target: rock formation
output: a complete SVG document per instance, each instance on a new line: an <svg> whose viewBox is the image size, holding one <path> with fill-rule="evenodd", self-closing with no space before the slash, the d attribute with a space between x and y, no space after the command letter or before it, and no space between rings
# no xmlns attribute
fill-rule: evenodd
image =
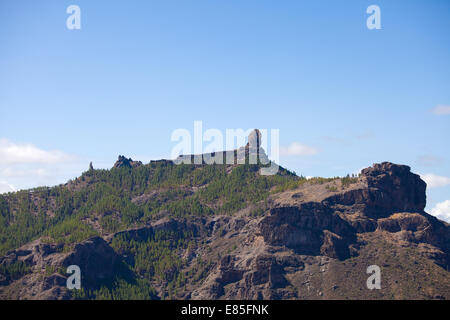
<svg viewBox="0 0 450 320"><path fill-rule="evenodd" d="M211 164L214 162L222 164L243 164L247 163L254 164L268 164L270 161L265 151L261 145L261 141L262 137L261 133L258 129L254 129L248 136L248 141L246 145L234 150L219 152L215 152L210 154L186 155L181 155L173 161L176 163L203 164Z"/></svg>
<svg viewBox="0 0 450 320"><path fill-rule="evenodd" d="M0 266L5 265L10 265L19 262L23 263L30 269L27 273L19 279L4 278L0 285L9 286L8 291L8 297L16 299L49 299L49 300L70 298L70 294L66 288L66 281L68 276L66 273L67 266L74 265L80 266L82 278L84 288L89 289L98 288L101 284L112 280L122 272L121 265L121 257L117 255L111 247L101 237L95 237L77 244L70 252L64 252L62 245L57 245L45 243L43 239L39 239L16 250L8 252L4 257L0 258Z"/></svg>
<svg viewBox="0 0 450 320"><path fill-rule="evenodd" d="M130 158L127 158L121 155L119 155L118 159L114 165L113 168L120 168L124 167L133 168L143 165L141 161L134 161Z"/></svg>

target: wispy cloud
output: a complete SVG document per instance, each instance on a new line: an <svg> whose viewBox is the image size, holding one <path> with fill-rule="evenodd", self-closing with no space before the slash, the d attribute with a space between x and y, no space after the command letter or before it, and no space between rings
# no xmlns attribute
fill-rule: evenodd
<svg viewBox="0 0 450 320"><path fill-rule="evenodd" d="M317 154L319 150L313 147L303 144L297 142L293 142L288 146L281 146L280 149L280 155L283 156L309 156Z"/></svg>
<svg viewBox="0 0 450 320"><path fill-rule="evenodd" d="M0 194L4 193L13 192L11 191L16 191L16 188L12 185L8 183L5 181L0 181Z"/></svg>
<svg viewBox="0 0 450 320"><path fill-rule="evenodd" d="M35 176L44 177L48 175L49 175L49 171L43 168L23 168L23 166L10 166L12 167L7 167L1 170L0 171L0 176L7 178L10 177L18 177Z"/></svg>
<svg viewBox="0 0 450 320"><path fill-rule="evenodd" d="M431 155L420 155L422 156L418 156L416 161L417 163L418 164L422 166L430 166L428 167L437 166L441 164L442 164L443 160L442 158Z"/></svg>
<svg viewBox="0 0 450 320"><path fill-rule="evenodd" d="M373 131L367 131L365 132L360 134L356 136L357 139L362 140L367 140L374 139L376 137Z"/></svg>
<svg viewBox="0 0 450 320"><path fill-rule="evenodd" d="M450 200L446 200L443 202L437 203L435 207L431 210L430 214L437 217L438 218L445 221L450 222Z"/></svg>
<svg viewBox="0 0 450 320"><path fill-rule="evenodd" d="M450 115L450 105L439 105L430 110L432 113L438 115Z"/></svg>
<svg viewBox="0 0 450 320"><path fill-rule="evenodd" d="M63 152L58 150L48 151L39 148L31 144L20 144L14 143L6 139L0 139L0 164L11 164L34 163L54 163L63 162L71 159L71 157Z"/></svg>
<svg viewBox="0 0 450 320"><path fill-rule="evenodd" d="M421 178L427 183L427 187L430 188L435 188L444 187L448 185L450 185L450 177L440 176L430 173L427 174L420 174Z"/></svg>
<svg viewBox="0 0 450 320"><path fill-rule="evenodd" d="M349 142L346 139L338 137L330 136L322 136L321 139L328 143L333 143L346 144Z"/></svg>
<svg viewBox="0 0 450 320"><path fill-rule="evenodd" d="M16 143L6 139L0 139L0 192L7 192L41 186L50 186L65 182L69 179L79 175L87 165L83 160L59 150L45 150L29 143Z"/></svg>

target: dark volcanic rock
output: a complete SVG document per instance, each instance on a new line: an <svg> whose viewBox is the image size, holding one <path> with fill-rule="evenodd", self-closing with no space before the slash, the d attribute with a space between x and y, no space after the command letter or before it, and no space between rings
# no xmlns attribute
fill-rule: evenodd
<svg viewBox="0 0 450 320"><path fill-rule="evenodd" d="M217 280L220 284L225 285L241 280L244 272L241 270L235 268L234 265L233 256L227 255L220 261L220 265L219 269L220 271L220 275Z"/></svg>
<svg viewBox="0 0 450 320"><path fill-rule="evenodd" d="M324 229L323 236L323 242L320 251L321 255L322 255L342 260L346 259L350 256L349 241L342 237L334 233Z"/></svg>
<svg viewBox="0 0 450 320"><path fill-rule="evenodd" d="M344 258L348 257L348 245L356 241L355 231L351 225L330 210L330 208L324 206L319 203L306 203L296 207L283 207L271 209L270 214L261 221L259 227L265 242L271 245L284 246L294 249L299 254L317 255L324 254L328 254L332 257L339 258ZM331 232L332 234L325 233L327 231Z"/></svg>
<svg viewBox="0 0 450 320"><path fill-rule="evenodd" d="M355 189L336 194L329 197L322 202L325 206L333 207L346 206L345 211L354 213L359 212L370 218L380 218L387 217L394 213L400 212L423 213L426 203L426 183L417 175L411 172L408 166L392 164L393 163L385 162L362 170L361 176L361 180L366 181L368 187ZM368 221L360 221L361 225L357 225L358 231L372 231L376 228L374 224Z"/></svg>
<svg viewBox="0 0 450 320"><path fill-rule="evenodd" d="M113 168L120 168L125 167L132 168L137 167L142 165L142 162L140 161L134 161L130 158L127 158L121 155L119 155L118 159L114 165Z"/></svg>
<svg viewBox="0 0 450 320"><path fill-rule="evenodd" d="M404 212L423 212L426 205L426 183L421 179L419 175L412 173L409 166L395 164L387 162L379 164L375 164L371 167L362 170L361 174L367 179L369 190L369 196L366 200L367 206L372 208L374 212L381 211L385 213Z"/></svg>
<svg viewBox="0 0 450 320"><path fill-rule="evenodd" d="M442 253L433 259L440 265L446 268L450 267L450 228L445 224L434 217L427 214L398 213L390 217L378 220L378 229L392 233L397 233L400 239L410 242L419 243L425 243L430 244L442 250Z"/></svg>
<svg viewBox="0 0 450 320"><path fill-rule="evenodd" d="M77 265L80 267L82 276L83 287L96 288L105 282L110 281L119 276L121 277L128 276L121 271L122 262L121 257L110 247L106 241L99 237L94 237L76 245L72 252L62 261L62 265L65 267L72 265Z"/></svg>
<svg viewBox="0 0 450 320"><path fill-rule="evenodd" d="M180 155L177 159L173 160L175 164L183 163L198 164L211 164L215 161L222 164L242 164L246 163L255 164L268 164L270 161L262 145L262 137L261 133L258 129L254 129L248 136L248 142L246 145L234 150L215 152L204 154L194 154Z"/></svg>
<svg viewBox="0 0 450 320"><path fill-rule="evenodd" d="M285 287L288 283L284 276L284 271L282 267L276 260L274 256L263 255L265 256L257 256L255 266L253 272L249 274L250 280L253 285L258 285L268 283L271 288L278 288Z"/></svg>
<svg viewBox="0 0 450 320"><path fill-rule="evenodd" d="M20 299L69 299L71 295L66 288L67 276L66 271L68 266L73 265L79 266L81 271L81 284L84 289L95 289L118 278L133 280L134 276L124 267L121 257L110 247L106 241L99 237L95 237L78 243L70 252L64 252L62 245L44 243L40 238L16 250L8 252L6 256L0 258L0 265L8 266L20 261L30 269L18 278L0 277L1 285L14 287L18 283L22 283L18 297L13 294L9 298Z"/></svg>

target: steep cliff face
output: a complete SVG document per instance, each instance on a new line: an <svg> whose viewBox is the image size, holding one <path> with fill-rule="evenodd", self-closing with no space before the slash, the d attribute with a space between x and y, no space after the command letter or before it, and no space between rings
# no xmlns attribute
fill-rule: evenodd
<svg viewBox="0 0 450 320"><path fill-rule="evenodd" d="M426 200L425 191L426 185L419 176L410 172L410 168L406 166L395 165L391 163L382 163L363 170L360 178L362 187L328 196L313 202L301 202L293 206L285 205L271 209L269 215L260 222L260 229L266 243L273 245L283 245L300 253L314 255L322 253L333 258L348 258L353 251L349 246L355 242L357 232L373 231L377 228L380 218L388 217L397 212L423 213ZM427 217L417 215L422 218L421 223L410 223L410 229L425 228L423 224L428 223ZM407 215L406 220L415 220ZM295 194L295 198L302 198ZM438 243L436 238L434 244ZM360 218L355 220L355 216ZM405 220L401 223L405 225Z"/></svg>
<svg viewBox="0 0 450 320"><path fill-rule="evenodd" d="M385 217L397 212L423 212L426 204L426 183L417 175L410 171L410 167L402 165L396 165L388 162L384 162L362 170L359 179L363 186L331 196L323 200L327 206L349 206L346 211L358 211L362 214L368 217L375 218Z"/></svg>
<svg viewBox="0 0 450 320"><path fill-rule="evenodd" d="M19 279L12 277L4 277L2 284L6 288L0 291L0 297L12 299L67 299L72 296L65 286L69 275L65 273L69 265L78 265L81 270L83 286L87 289L97 288L102 284L112 280L119 275L122 277L127 275L121 263L121 259L107 243L101 237L95 237L75 245L71 251L65 252L62 246L45 243L40 239L18 249L9 252L4 257L0 258L0 266L23 264L26 269Z"/></svg>
<svg viewBox="0 0 450 320"><path fill-rule="evenodd" d="M385 162L380 164L376 164L372 167L362 170L361 174L367 179L368 186L371 196L366 201L366 205L371 208L367 212L374 215L387 215L396 212L423 212L426 205L426 183L417 175L410 172L410 167L402 165L397 165Z"/></svg>
<svg viewBox="0 0 450 320"><path fill-rule="evenodd" d="M293 249L297 254L312 255L318 255L322 254L341 259L348 258L350 255L349 244L356 242L356 235L353 227L338 215L334 213L332 209L321 204L308 202L295 207L286 207L274 208L270 210L270 214L261 221L259 227L261 233L264 239L265 243L277 246L283 246Z"/></svg>
<svg viewBox="0 0 450 320"><path fill-rule="evenodd" d="M155 250L157 241L166 241L165 252L179 257L181 272L188 279L172 298L179 299L433 299L450 299L450 225L424 213L426 184L406 166L382 163L363 170L358 178L303 182L292 189L271 193L264 201L264 211L254 215L254 207L262 203L252 204L232 214L219 213L200 217L163 217L158 221L92 238L74 245L69 251L60 245L48 243L41 239L9 252L0 259L0 266L22 265L21 272L0 274L0 297L28 299L67 299L73 297L65 287L67 276L63 271L69 264L79 265L82 271L83 285L92 290L119 278L134 281L142 276L139 270L130 268L140 257L138 249L141 245L144 251ZM382 268L382 290L368 290L366 268L375 264ZM138 205L159 200L157 191L133 198ZM168 288L167 281L152 282L159 298L164 298ZM176 247L185 237L189 237L189 244ZM173 273L171 269L162 267L161 272L167 275ZM188 194L195 194L199 189L191 189ZM116 242L117 238L123 241L120 246Z"/></svg>
<svg viewBox="0 0 450 320"><path fill-rule="evenodd" d="M302 298L310 299L363 298L367 299L402 298L447 298L450 293L450 281L448 275L449 261L449 226L424 212L426 184L406 166L400 166L389 163L383 163L364 170L353 186L339 191L325 192L326 184L314 190L314 195L308 194L309 185L276 196L275 205L253 227L251 232L237 241L243 244L231 255L221 261L202 286L194 291L191 298L281 299ZM388 279L384 288L378 292L372 292L365 287L365 267L375 264L385 267ZM414 276L414 281L403 273L418 274L417 266L420 262L441 276L442 283L430 283ZM390 265L395 260L395 269ZM347 277L354 273L353 280Z"/></svg>

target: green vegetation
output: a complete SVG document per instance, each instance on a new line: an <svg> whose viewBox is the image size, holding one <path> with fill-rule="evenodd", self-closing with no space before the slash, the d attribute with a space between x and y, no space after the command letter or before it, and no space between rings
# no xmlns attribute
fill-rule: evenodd
<svg viewBox="0 0 450 320"><path fill-rule="evenodd" d="M7 265L0 265L0 274L1 274L13 280L18 279L24 275L30 272L30 268L23 262L19 260L17 260L17 261L11 264Z"/></svg>
<svg viewBox="0 0 450 320"><path fill-rule="evenodd" d="M355 175L349 176L351 175L347 175L347 176L341 179L342 184L343 188L345 188L352 184L357 182L358 181L358 177L354 176Z"/></svg>
<svg viewBox="0 0 450 320"><path fill-rule="evenodd" d="M51 243L64 244L66 245L76 243L97 235L99 234L91 227L85 224L80 222L77 216L73 216L51 227L42 234L46 237L42 240Z"/></svg>
<svg viewBox="0 0 450 320"><path fill-rule="evenodd" d="M327 185L326 188L328 191L333 192L337 192L338 190L338 188L334 185Z"/></svg>
<svg viewBox="0 0 450 320"><path fill-rule="evenodd" d="M152 287L151 283L155 281L167 283L167 297L172 298L179 291L183 289L186 283L186 274L181 270L186 263L180 259L178 254L180 250L193 247L193 234L189 232L174 232L160 231L155 233L150 234L147 239L134 239L125 233L118 234L113 239L111 245L116 252L126 257L132 257L125 267L131 270L137 279L130 279L126 278L119 279L115 279L112 283L106 284L95 290L83 290L73 292L73 299L100 299L98 300L133 299L137 300L146 299L155 299L156 295L155 291Z"/></svg>
<svg viewBox="0 0 450 320"><path fill-rule="evenodd" d="M282 167L277 175L269 176L262 176L258 174L261 165L241 165L232 167L224 165L194 165L184 164L176 165L169 161L159 161L134 168L114 168L110 170L89 170L80 177L64 185L48 188L43 187L0 196L0 255L41 236L47 236L48 240L68 245L84 240L95 235L116 232L148 223L162 215L168 216L190 218L197 216L209 216L215 214L231 214L251 204L256 205L253 215L262 215L266 207L258 204L267 198L270 193L277 193L296 188L305 183L320 184L331 181L337 178L313 178L308 180L302 176L298 177ZM357 178L348 176L341 179L344 187L356 182ZM140 202L132 200L144 194L152 195ZM94 230L92 226L96 220L101 230Z"/></svg>
<svg viewBox="0 0 450 320"><path fill-rule="evenodd" d="M151 300L156 298L156 291L151 287L150 282L140 279L130 283L123 279L117 279L108 286L104 286L96 290L88 290L84 289L71 291L73 299L82 300L88 299L105 300Z"/></svg>
<svg viewBox="0 0 450 320"><path fill-rule="evenodd" d="M261 166L248 164L236 166L218 165L176 165L169 161L159 161L133 168L114 168L110 170L97 170L91 169L67 184L49 188L38 188L0 196L0 256L11 250L40 237L44 242L61 244L62 250L70 250L75 244L97 235L114 234L111 245L116 252L126 258L126 267L137 279L119 278L96 289L76 291L73 297L77 299L149 299L156 298L152 283L165 283L166 297L175 297L183 291L189 278L192 284L202 279L213 263L198 260L195 269L184 270L187 264L181 257L180 252L192 252L197 240L194 234L187 232L158 232L139 240L128 238L121 231L143 226L162 217L174 217L188 220L218 214L232 215L243 208L250 208L250 216L262 216L269 207L267 199L270 194L297 188L305 183L322 184L336 179L320 178L306 179L281 168L277 175L263 176L258 173ZM28 272L26 265L18 262L0 271L15 278ZM344 187L356 182L356 177L348 177L341 179ZM44 273L53 273L57 271L49 267Z"/></svg>
<svg viewBox="0 0 450 320"><path fill-rule="evenodd" d="M45 275L48 276L53 275L51 274L57 273L61 275L66 275L65 271L63 267L59 267L52 265L48 265L46 266L45 267Z"/></svg>
<svg viewBox="0 0 450 320"><path fill-rule="evenodd" d="M119 254L134 257L134 261L129 264L135 273L145 278L156 278L170 282L175 280L183 263L176 253L181 249L186 249L193 238L192 233L185 233L165 232L161 231L150 235L145 241L140 241L127 237L126 234L118 234L112 241L111 245Z"/></svg>

